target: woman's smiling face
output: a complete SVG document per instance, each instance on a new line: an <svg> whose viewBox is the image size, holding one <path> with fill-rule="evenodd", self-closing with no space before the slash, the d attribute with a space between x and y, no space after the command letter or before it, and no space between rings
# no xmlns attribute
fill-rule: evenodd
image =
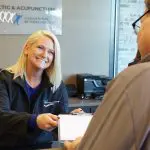
<svg viewBox="0 0 150 150"><path fill-rule="evenodd" d="M35 43L31 45L29 44L27 44L25 50L24 49L24 54L27 55L27 65L32 67L35 68L42 70L46 69L47 68L52 64L54 57L55 52L54 48L54 44L53 40L45 36L41 36Z"/></svg>

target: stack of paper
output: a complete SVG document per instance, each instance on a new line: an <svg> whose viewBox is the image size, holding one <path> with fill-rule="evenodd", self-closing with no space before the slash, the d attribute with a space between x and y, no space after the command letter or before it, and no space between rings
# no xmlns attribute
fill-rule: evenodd
<svg viewBox="0 0 150 150"><path fill-rule="evenodd" d="M74 140L78 137L83 136L91 120L92 116L93 115L89 114L85 113L86 114L78 115L59 115L60 119L59 118L58 129L58 136L60 141L70 140Z"/></svg>

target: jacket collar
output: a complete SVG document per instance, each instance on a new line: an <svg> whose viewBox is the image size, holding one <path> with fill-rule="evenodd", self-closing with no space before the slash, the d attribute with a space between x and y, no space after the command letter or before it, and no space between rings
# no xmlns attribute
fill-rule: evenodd
<svg viewBox="0 0 150 150"><path fill-rule="evenodd" d="M46 72L44 70L42 77L42 88L53 87L53 85L50 81ZM24 81L25 79L20 77L19 75L18 77L16 77L13 81L23 87L25 87L25 82Z"/></svg>
<svg viewBox="0 0 150 150"><path fill-rule="evenodd" d="M142 63L146 62L149 62L150 60L150 53L148 54L142 58L140 62Z"/></svg>

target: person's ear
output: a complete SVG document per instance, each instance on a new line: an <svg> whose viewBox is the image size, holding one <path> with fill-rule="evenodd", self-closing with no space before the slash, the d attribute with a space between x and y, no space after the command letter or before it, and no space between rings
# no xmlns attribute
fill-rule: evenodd
<svg viewBox="0 0 150 150"><path fill-rule="evenodd" d="M27 55L28 55L29 47L29 45L27 43L24 47L24 54Z"/></svg>

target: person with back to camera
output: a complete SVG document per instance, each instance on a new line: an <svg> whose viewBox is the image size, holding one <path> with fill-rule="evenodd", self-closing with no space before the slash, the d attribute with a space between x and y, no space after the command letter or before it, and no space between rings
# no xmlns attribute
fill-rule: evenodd
<svg viewBox="0 0 150 150"><path fill-rule="evenodd" d="M138 48L141 56L141 60L137 64L127 68L123 71L112 81L108 87L104 97L103 103L99 106L95 113L89 126L83 138L79 137L74 142L66 141L64 145L66 150L150 150L150 79L149 81L150 75L150 17L145 17L142 23L138 36L137 43L138 41ZM148 1L150 5L150 0L146 0Z"/></svg>
<svg viewBox="0 0 150 150"><path fill-rule="evenodd" d="M61 113L68 113L68 97L66 89L64 84L62 81L61 69L60 56L60 48L59 43L56 37L51 32L43 30L39 30L31 35L27 40L23 48L23 50L16 64L12 66L2 70L0 73L0 110L2 113L1 120L1 124L6 125L4 129L0 124L0 147L40 147L53 140L54 140L55 131L54 128L57 127L58 121L57 115ZM24 124L20 121L24 121L25 125L21 128L20 124ZM76 113L82 109L75 109ZM18 131L15 127L15 123L18 128ZM8 112L6 116L4 112ZM7 120L9 119L9 114L11 121ZM10 123L7 126L6 123Z"/></svg>
<svg viewBox="0 0 150 150"><path fill-rule="evenodd" d="M134 21L132 24L133 29L135 34L137 35L140 29L140 26L145 19L150 16L150 0L146 0L144 1L146 6L144 14ZM133 61L128 64L128 66L134 65L135 64L140 63L144 61L144 63L147 59L147 58L143 60L142 60L140 52L140 50L137 50L136 56L135 57ZM140 22L139 24L137 23Z"/></svg>

